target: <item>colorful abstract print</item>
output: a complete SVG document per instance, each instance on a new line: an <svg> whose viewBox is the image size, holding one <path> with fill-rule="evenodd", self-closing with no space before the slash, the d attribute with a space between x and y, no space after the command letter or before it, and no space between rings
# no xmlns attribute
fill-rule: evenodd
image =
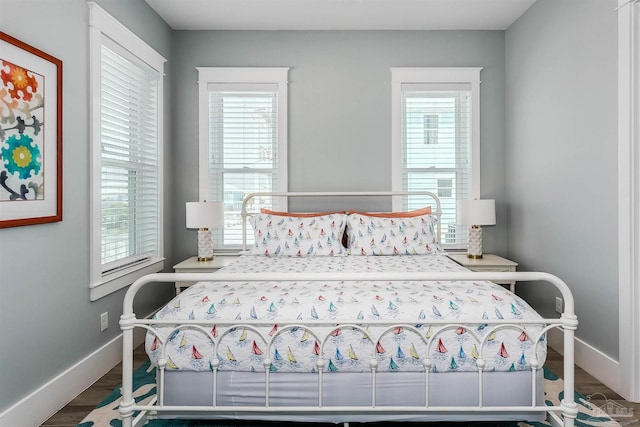
<svg viewBox="0 0 640 427"><path fill-rule="evenodd" d="M187 289L156 314L155 319L179 321L185 319L210 322L203 331L192 328L157 327L160 338L147 334L146 349L154 364L163 356L163 343L166 343L167 369L198 371L213 369L243 371L315 372L321 369L328 372L368 372L374 362L378 371L422 371L427 368L434 372L476 371L478 358L483 359L485 371L503 371L531 369L529 362L535 355L541 366L546 356L546 342L539 325L509 327L490 325L481 320L507 319L516 324L523 319L540 319L536 312L516 295L498 285L486 282L367 282L362 281L302 282L257 282L199 283ZM223 270L229 272L367 272L390 271L458 271L462 268L442 255L391 257L283 257L245 256ZM255 331L246 321L264 322ZM215 353L211 338L219 344Z"/></svg>
<svg viewBox="0 0 640 427"><path fill-rule="evenodd" d="M44 198L43 159L43 133L44 124L43 115L44 99L43 95L44 77L29 70L0 58L0 202L5 201L32 200Z"/></svg>

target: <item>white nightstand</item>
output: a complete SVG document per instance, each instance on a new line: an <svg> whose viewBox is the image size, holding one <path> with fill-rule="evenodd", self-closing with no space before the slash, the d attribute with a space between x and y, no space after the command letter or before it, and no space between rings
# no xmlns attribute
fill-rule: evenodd
<svg viewBox="0 0 640 427"><path fill-rule="evenodd" d="M215 272L238 258L239 255L216 255L214 259L210 261L198 261L196 256L191 257L173 266L174 272L178 273L193 272L202 273ZM184 281L175 282L176 291L176 295L180 293L182 288L186 288L194 284L196 282Z"/></svg>
<svg viewBox="0 0 640 427"><path fill-rule="evenodd" d="M512 261L493 254L483 254L483 258L479 259L468 258L466 254L448 254L448 257L456 262L472 271L479 272L515 272L518 264ZM494 283L509 285L511 292L515 292L515 281L497 282Z"/></svg>

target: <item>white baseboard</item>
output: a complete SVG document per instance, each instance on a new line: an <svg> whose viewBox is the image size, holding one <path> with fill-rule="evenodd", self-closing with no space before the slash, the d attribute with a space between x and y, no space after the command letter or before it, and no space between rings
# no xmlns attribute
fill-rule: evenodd
<svg viewBox="0 0 640 427"><path fill-rule="evenodd" d="M589 344L577 338L574 340L575 358L575 364L582 368L588 373L614 391L621 394L620 373L620 363ZM557 329L551 329L548 334L548 340L550 347L564 355L563 346L563 334L561 330Z"/></svg>
<svg viewBox="0 0 640 427"><path fill-rule="evenodd" d="M0 414L0 426L39 426L104 375L122 360L122 333L77 363L58 375ZM134 333L134 342L136 346L142 343L144 338L144 330L139 329L143 334Z"/></svg>

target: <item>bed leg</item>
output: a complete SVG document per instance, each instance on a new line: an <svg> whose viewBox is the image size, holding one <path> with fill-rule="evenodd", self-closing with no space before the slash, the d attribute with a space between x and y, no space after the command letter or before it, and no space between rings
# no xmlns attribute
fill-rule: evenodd
<svg viewBox="0 0 640 427"><path fill-rule="evenodd" d="M563 421L563 427L573 427L578 413L577 405L574 398L575 378L575 370L574 337L577 326L577 319L574 315L563 313L561 317L563 321L564 345L564 397L561 402Z"/></svg>
<svg viewBox="0 0 640 427"><path fill-rule="evenodd" d="M122 419L122 427L133 427L133 407L135 404L133 397L133 382L132 378L133 372L133 333L134 327L129 323L133 320L134 316L130 316L127 318L123 315L120 320L121 329L123 330L123 348L122 371L122 400L119 406L119 412Z"/></svg>

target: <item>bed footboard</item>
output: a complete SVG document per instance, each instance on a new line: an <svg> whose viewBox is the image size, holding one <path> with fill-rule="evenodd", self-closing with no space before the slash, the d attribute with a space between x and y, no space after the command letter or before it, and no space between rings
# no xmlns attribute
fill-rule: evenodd
<svg viewBox="0 0 640 427"><path fill-rule="evenodd" d="M435 416L460 413L486 420L491 414L543 413L554 411L561 412L564 427L573 426L578 412L574 397L574 335L578 322L575 314L573 297L567 285L560 279L548 273L528 272L478 272L366 273L360 274L346 273L271 273L251 274L221 273L161 273L148 275L136 281L128 290L125 296L120 324L123 334L122 402L119 409L125 427L132 427L134 411L152 411L169 414L186 413L201 416L235 417L239 413L255 419L263 415L283 415L299 414L320 415L324 413L341 414L344 422L359 421L358 414L382 414L401 419L413 415L427 414ZM300 406L273 406L270 401L273 376L270 371L271 359L264 359L264 403L259 405L234 406L217 403L218 358L211 359L212 397L210 404L195 406L169 406L164 403L164 381L167 359L163 357L158 364L158 399L154 405L137 405L133 398L133 337L135 328L142 328L153 332L155 326L163 324L182 328L198 328L208 335L217 352L217 346L223 337L214 337L210 331L213 324L221 325L221 321L184 321L179 327L172 321L136 318L133 307L136 294L143 286L155 286L158 282L200 281L231 282L262 281L266 280L307 281L311 280L338 281L352 280L377 282L396 281L515 281L519 282L544 281L553 284L564 298L564 311L559 318L513 321L494 319L465 320L465 324L428 320L435 328L430 340L423 342L427 349L435 345L437 335L466 324L488 324L486 331L471 334L477 342L479 351L476 359L477 373L477 403L461 406L432 405L429 398L432 370L428 352L419 359L423 363L424 387L424 402L415 402L410 405L385 405L380 402L376 385L380 375L375 354L370 357L370 396L368 403L355 406L326 406L322 396L325 383L326 360L321 356L317 359L317 372L314 381L317 385L318 399L316 404ZM538 335L531 340L537 347L541 337L553 328L560 328L564 334L564 398L558 406L548 406L536 399L536 387L540 386L539 371L543 364L534 357L527 362L531 367L531 402L515 405L485 404L483 395L485 376L484 346L490 331L502 328L522 328L528 324L543 325ZM386 334L391 334L397 327L413 330L419 338L423 336L414 324L367 321L350 324L303 324L293 319L289 322L279 322L279 334L294 328L307 328L321 345L319 354L323 355L322 348L331 333L344 328L360 329L366 335L368 325L384 326L383 331L369 338L374 346ZM260 336L267 350L274 337L266 335L258 328L268 323L257 321L241 321L227 324L228 328L247 328ZM317 326L332 327L330 333L322 335L313 328Z"/></svg>

